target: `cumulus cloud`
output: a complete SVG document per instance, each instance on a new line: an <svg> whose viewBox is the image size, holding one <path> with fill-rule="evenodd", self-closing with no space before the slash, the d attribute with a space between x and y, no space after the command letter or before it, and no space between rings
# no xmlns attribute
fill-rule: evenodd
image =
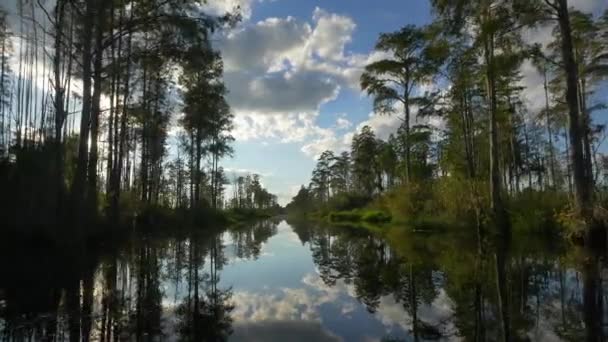
<svg viewBox="0 0 608 342"><path fill-rule="evenodd" d="M225 62L225 81L229 91L228 100L235 113L235 137L242 141L271 138L282 142L329 141L333 139L331 128L321 128L317 122L321 106L335 99L344 87L354 87L357 71L367 59L361 56L346 54L345 47L352 39L356 25L351 18L315 8L310 23L290 17L282 18L270 18L243 26L225 35L218 44ZM333 128L346 129L353 125L345 118L341 118Z"/></svg>
<svg viewBox="0 0 608 342"><path fill-rule="evenodd" d="M238 13L242 16L244 20L248 20L251 16L252 11L252 7L254 0L211 0L202 5L203 9L214 15L223 15L227 13ZM262 0L258 0L258 2L262 2Z"/></svg>
<svg viewBox="0 0 608 342"><path fill-rule="evenodd" d="M226 73L225 79L230 91L228 100L236 112L252 112L273 114L282 113L305 112L309 113L318 111L320 106L336 97L340 88L338 84L326 75L316 72L305 71L268 73L252 77L243 73Z"/></svg>
<svg viewBox="0 0 608 342"><path fill-rule="evenodd" d="M351 36L356 27L354 21L348 17L329 13L317 7L314 11L313 18L316 24L316 28L310 37L309 47L312 53L318 55L319 57L329 59L335 61L342 61L344 58L344 46L352 40Z"/></svg>
<svg viewBox="0 0 608 342"><path fill-rule="evenodd" d="M331 133L331 130L319 127L316 123L318 113L279 113L269 114L244 112L239 114L235 118L235 129L233 133L236 138L240 140L267 139L272 138L284 143L301 142L312 138L326 135Z"/></svg>
<svg viewBox="0 0 608 342"><path fill-rule="evenodd" d="M270 18L229 33L220 43L220 47L224 60L227 72L241 70L248 73L257 72L263 72L275 64L279 64L301 50L312 30L309 24L300 22L291 16L286 18Z"/></svg>
<svg viewBox="0 0 608 342"><path fill-rule="evenodd" d="M336 129L342 130L350 128L353 125L351 121L347 119L346 114L344 113L342 114L340 114L340 115L336 121L335 128L336 126Z"/></svg>

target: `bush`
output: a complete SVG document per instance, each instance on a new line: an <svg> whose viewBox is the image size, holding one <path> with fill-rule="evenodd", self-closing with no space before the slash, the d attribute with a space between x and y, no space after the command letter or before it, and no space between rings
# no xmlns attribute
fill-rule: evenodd
<svg viewBox="0 0 608 342"><path fill-rule="evenodd" d="M568 200L565 194L552 191L537 191L526 189L515 197L510 200L509 206L509 210L511 214L511 221L514 231L533 233L549 233L556 232L559 225L558 219L558 215L567 210L567 206Z"/></svg>
<svg viewBox="0 0 608 342"><path fill-rule="evenodd" d="M361 220L361 216L362 215L357 212L353 211L343 211L339 212L331 212L328 216L329 221L332 222L356 222Z"/></svg>
<svg viewBox="0 0 608 342"><path fill-rule="evenodd" d="M332 197L326 204L326 208L330 211L349 211L360 208L364 207L371 201L370 197L365 195L354 193L341 193Z"/></svg>
<svg viewBox="0 0 608 342"><path fill-rule="evenodd" d="M381 211L375 210L371 210L373 211L368 211L363 214L362 216L362 220L369 223L387 223L391 221L392 219L391 215Z"/></svg>

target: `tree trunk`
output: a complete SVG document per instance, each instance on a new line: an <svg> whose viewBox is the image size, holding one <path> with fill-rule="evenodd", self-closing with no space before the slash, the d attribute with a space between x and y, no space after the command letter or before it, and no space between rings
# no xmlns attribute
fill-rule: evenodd
<svg viewBox="0 0 608 342"><path fill-rule="evenodd" d="M494 38L493 34L489 34L485 39L484 46L484 54L486 66L486 78L487 98L490 110L489 120L490 132L490 136L489 140L490 146L490 186L491 206L495 222L500 225L502 233L507 233L508 228L507 219L504 206L502 199L502 194L499 163L498 129L497 116L497 99L495 85L496 82L494 60ZM488 20L490 20L491 10L488 5Z"/></svg>
<svg viewBox="0 0 608 342"><path fill-rule="evenodd" d="M507 273L509 241L498 241L497 251L495 255L496 271L496 283L498 295L498 311L500 328L503 340L505 342L511 341L510 307L509 304L508 278Z"/></svg>
<svg viewBox="0 0 608 342"><path fill-rule="evenodd" d="M88 155L88 146L91 112L91 90L92 84L91 73L92 48L91 50L93 31L94 9L95 0L88 0L85 2L86 6L82 39L82 62L83 68L82 72L83 82L82 109L81 116L77 165L72 188L72 209L75 216L75 224L80 225L84 216L82 216L83 204L87 198L85 191L85 184L87 177Z"/></svg>
<svg viewBox="0 0 608 342"><path fill-rule="evenodd" d="M91 218L96 218L98 202L97 195L97 182L98 146L99 124L101 112L102 73L103 43L105 8L106 1L102 0L98 0L96 18L96 28L94 70L94 88L92 97L90 153L88 168L88 189L87 194L88 198L88 202Z"/></svg>
<svg viewBox="0 0 608 342"><path fill-rule="evenodd" d="M112 178L110 182L110 213L111 221L115 222L118 221L120 208L119 208L121 184L125 155L127 140L127 130L128 108L130 93L130 77L131 61L132 39L132 33L129 33L127 40L127 62L124 80L124 91L122 101L120 124L120 131L117 157L114 162L114 168L112 174ZM122 26L122 22L125 15L123 7L120 14L121 28ZM119 42L119 47L121 44L122 38ZM131 10L131 19L133 15ZM120 48L118 53L121 53Z"/></svg>
<svg viewBox="0 0 608 342"><path fill-rule="evenodd" d="M558 22L561 35L561 44L562 56L566 78L566 97L568 108L570 151L570 156L573 173L575 194L575 202L577 213L586 223L590 223L592 216L592 207L591 190L586 179L585 160L583 152L583 131L581 125L581 119L579 115L579 100L577 92L578 73L573 50L573 46L568 4L568 0L557 0L558 10Z"/></svg>
<svg viewBox="0 0 608 342"><path fill-rule="evenodd" d="M603 291L601 278L598 264L597 257L593 256L589 256L587 260L584 261L582 273L583 279L583 318L585 326L585 340L588 342L598 342L605 341L603 331Z"/></svg>
<svg viewBox="0 0 608 342"><path fill-rule="evenodd" d="M65 120L64 105L64 90L62 86L61 73L62 53L62 40L65 0L57 0L55 11L55 31L54 48L55 52L53 60L54 73L55 99L55 161L56 173L55 177L57 197L56 210L56 221L58 224L61 217L62 217L64 197L64 163L63 158L62 131Z"/></svg>
<svg viewBox="0 0 608 342"><path fill-rule="evenodd" d="M410 137L410 117L409 92L409 87L406 86L406 90L404 96L405 104L404 102L405 119L404 123L405 133L405 139L404 144L405 152L406 174L405 180L408 185L411 178L411 170Z"/></svg>
<svg viewBox="0 0 608 342"><path fill-rule="evenodd" d="M551 186L555 191L556 185L556 181L555 160L553 142L553 136L550 118L550 110L548 84L547 75L547 71L545 67L543 70L544 83L545 101L545 116L546 120L549 149L550 166L551 178Z"/></svg>

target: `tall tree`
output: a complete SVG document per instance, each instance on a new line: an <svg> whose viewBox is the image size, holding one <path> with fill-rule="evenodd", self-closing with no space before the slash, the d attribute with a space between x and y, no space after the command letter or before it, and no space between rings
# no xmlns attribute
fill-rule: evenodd
<svg viewBox="0 0 608 342"><path fill-rule="evenodd" d="M433 28L420 28L410 25L394 33L382 33L376 44L376 50L392 54L391 58L381 60L367 65L360 81L361 88L374 98L374 111L380 114L391 114L395 112L398 105L403 106L403 115L402 119L405 131L405 142L404 155L406 167L405 180L409 183L411 171L409 134L412 108L420 105L429 94L421 94L420 87L432 81L447 53L445 42L438 40Z"/></svg>

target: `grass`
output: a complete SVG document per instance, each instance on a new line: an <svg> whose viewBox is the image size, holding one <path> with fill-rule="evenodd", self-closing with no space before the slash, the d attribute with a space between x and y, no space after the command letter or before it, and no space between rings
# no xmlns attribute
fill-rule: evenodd
<svg viewBox="0 0 608 342"><path fill-rule="evenodd" d="M260 219L266 219L270 218L274 216L272 212L265 210L252 209L244 208L235 208L229 210L225 212L225 214L229 222L234 223L238 223L247 222Z"/></svg>
<svg viewBox="0 0 608 342"><path fill-rule="evenodd" d="M333 211L328 214L327 217L328 220L333 223L348 222L364 222L374 224L383 224L391 222L392 218L390 215L382 211L377 210L365 209L354 209L356 210L344 211Z"/></svg>

